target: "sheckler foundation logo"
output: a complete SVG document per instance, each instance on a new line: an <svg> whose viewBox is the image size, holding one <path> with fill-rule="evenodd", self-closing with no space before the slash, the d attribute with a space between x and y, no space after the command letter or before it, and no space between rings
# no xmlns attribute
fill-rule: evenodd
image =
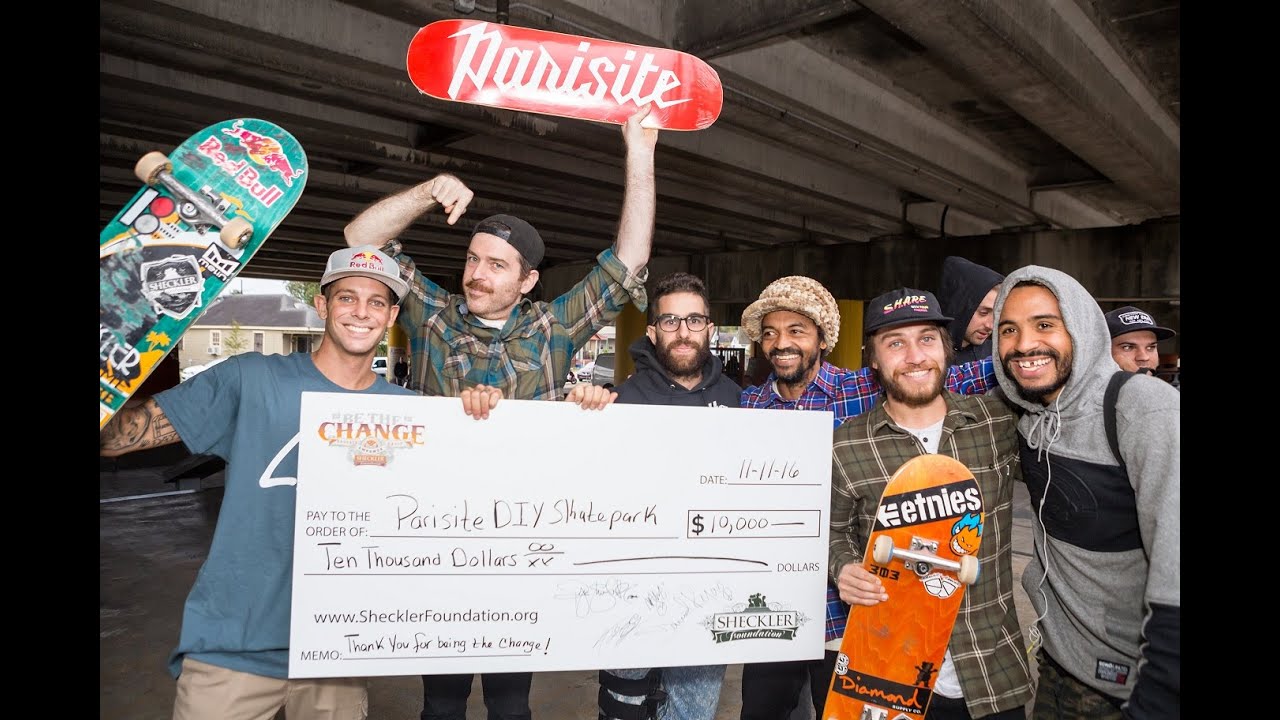
<svg viewBox="0 0 1280 720"><path fill-rule="evenodd" d="M142 263L140 267L142 293L152 304L156 312L181 320L185 318L194 308L200 307L204 280L199 266L194 257L183 255L173 255L162 260Z"/></svg>
<svg viewBox="0 0 1280 720"><path fill-rule="evenodd" d="M425 425L409 423L410 418L382 413L335 413L332 420L321 422L317 429L318 434L329 446L347 447L347 459L354 465L371 465L384 466L394 459L396 451L411 449L425 444Z"/></svg>
<svg viewBox="0 0 1280 720"><path fill-rule="evenodd" d="M769 606L764 595L757 593L751 595L746 605L736 604L730 612L712 614L701 623L710 630L716 643L750 639L767 639L794 640L797 630L811 619L802 612L787 609L776 603L774 607Z"/></svg>

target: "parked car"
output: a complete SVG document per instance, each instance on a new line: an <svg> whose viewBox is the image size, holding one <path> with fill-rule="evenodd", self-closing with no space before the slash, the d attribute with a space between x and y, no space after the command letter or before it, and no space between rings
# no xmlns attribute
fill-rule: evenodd
<svg viewBox="0 0 1280 720"><path fill-rule="evenodd" d="M578 368L576 372L577 380L587 382L591 380L593 370L595 365L594 361L591 361Z"/></svg>
<svg viewBox="0 0 1280 720"><path fill-rule="evenodd" d="M590 375L590 381L593 385L597 385L609 388L614 387L614 365L615 357L614 353L602 353L596 357Z"/></svg>
<svg viewBox="0 0 1280 720"><path fill-rule="evenodd" d="M203 365L193 365L183 369L180 372L180 382L187 380L199 373L227 359L232 356L228 355L219 357Z"/></svg>
<svg viewBox="0 0 1280 720"><path fill-rule="evenodd" d="M374 373L380 376L386 377L388 369L388 357L380 356L374 358L372 364L372 369Z"/></svg>

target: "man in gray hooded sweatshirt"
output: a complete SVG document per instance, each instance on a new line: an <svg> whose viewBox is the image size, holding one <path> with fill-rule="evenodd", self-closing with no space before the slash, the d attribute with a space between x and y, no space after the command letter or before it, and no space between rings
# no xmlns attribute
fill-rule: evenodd
<svg viewBox="0 0 1280 720"><path fill-rule="evenodd" d="M1114 456L1104 420L1104 394L1118 367L1110 353L1110 337L1103 313L1091 295L1072 277L1053 269L1029 265L1007 275L996 298L996 377L1002 392L1022 414L1018 424L1024 475L1037 519L1032 529L1036 550L1021 579L1035 610L1039 627L1030 631L1034 643L1042 642L1033 719L1178 718L1180 714L1180 393L1165 382L1143 374L1126 378L1115 403L1119 457Z"/></svg>

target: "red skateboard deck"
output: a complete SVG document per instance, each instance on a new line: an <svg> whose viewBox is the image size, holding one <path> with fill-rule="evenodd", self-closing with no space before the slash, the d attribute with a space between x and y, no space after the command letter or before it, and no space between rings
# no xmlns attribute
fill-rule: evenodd
<svg viewBox="0 0 1280 720"><path fill-rule="evenodd" d="M715 122L722 108L722 88L717 72L701 59L679 51L473 20L454 19L434 22L420 29L410 43L407 58L408 75L419 91L438 99L551 115L622 124L644 104L653 106L643 125L668 130L700 130Z"/></svg>
<svg viewBox="0 0 1280 720"><path fill-rule="evenodd" d="M984 515L981 491L971 472L960 462L945 455L929 454L913 458L896 471L883 490L862 566L880 578L890 599L874 606L852 606L823 713L823 720L910 720L924 717L967 585L976 581L979 567L977 553L980 546Z"/></svg>

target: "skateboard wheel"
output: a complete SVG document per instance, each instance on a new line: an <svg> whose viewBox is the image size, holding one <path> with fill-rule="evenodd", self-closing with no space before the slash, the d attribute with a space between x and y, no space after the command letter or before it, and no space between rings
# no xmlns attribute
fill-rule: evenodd
<svg viewBox="0 0 1280 720"><path fill-rule="evenodd" d="M960 568L957 574L957 579L962 583L966 585L972 585L978 578L980 567L979 561L974 557L970 555L960 556L959 562Z"/></svg>
<svg viewBox="0 0 1280 720"><path fill-rule="evenodd" d="M243 218L234 218L221 228L219 235L221 242L231 249L238 249L248 242L253 234L253 225Z"/></svg>
<svg viewBox="0 0 1280 720"><path fill-rule="evenodd" d="M892 537L885 535L881 535L876 538L873 548L872 557L875 563L882 565L889 563L892 558L892 554L894 546Z"/></svg>
<svg viewBox="0 0 1280 720"><path fill-rule="evenodd" d="M134 171L137 178L149 186L155 186L159 181L160 171L171 172L172 166L167 156L162 153L153 151L146 154L139 159L135 165Z"/></svg>

